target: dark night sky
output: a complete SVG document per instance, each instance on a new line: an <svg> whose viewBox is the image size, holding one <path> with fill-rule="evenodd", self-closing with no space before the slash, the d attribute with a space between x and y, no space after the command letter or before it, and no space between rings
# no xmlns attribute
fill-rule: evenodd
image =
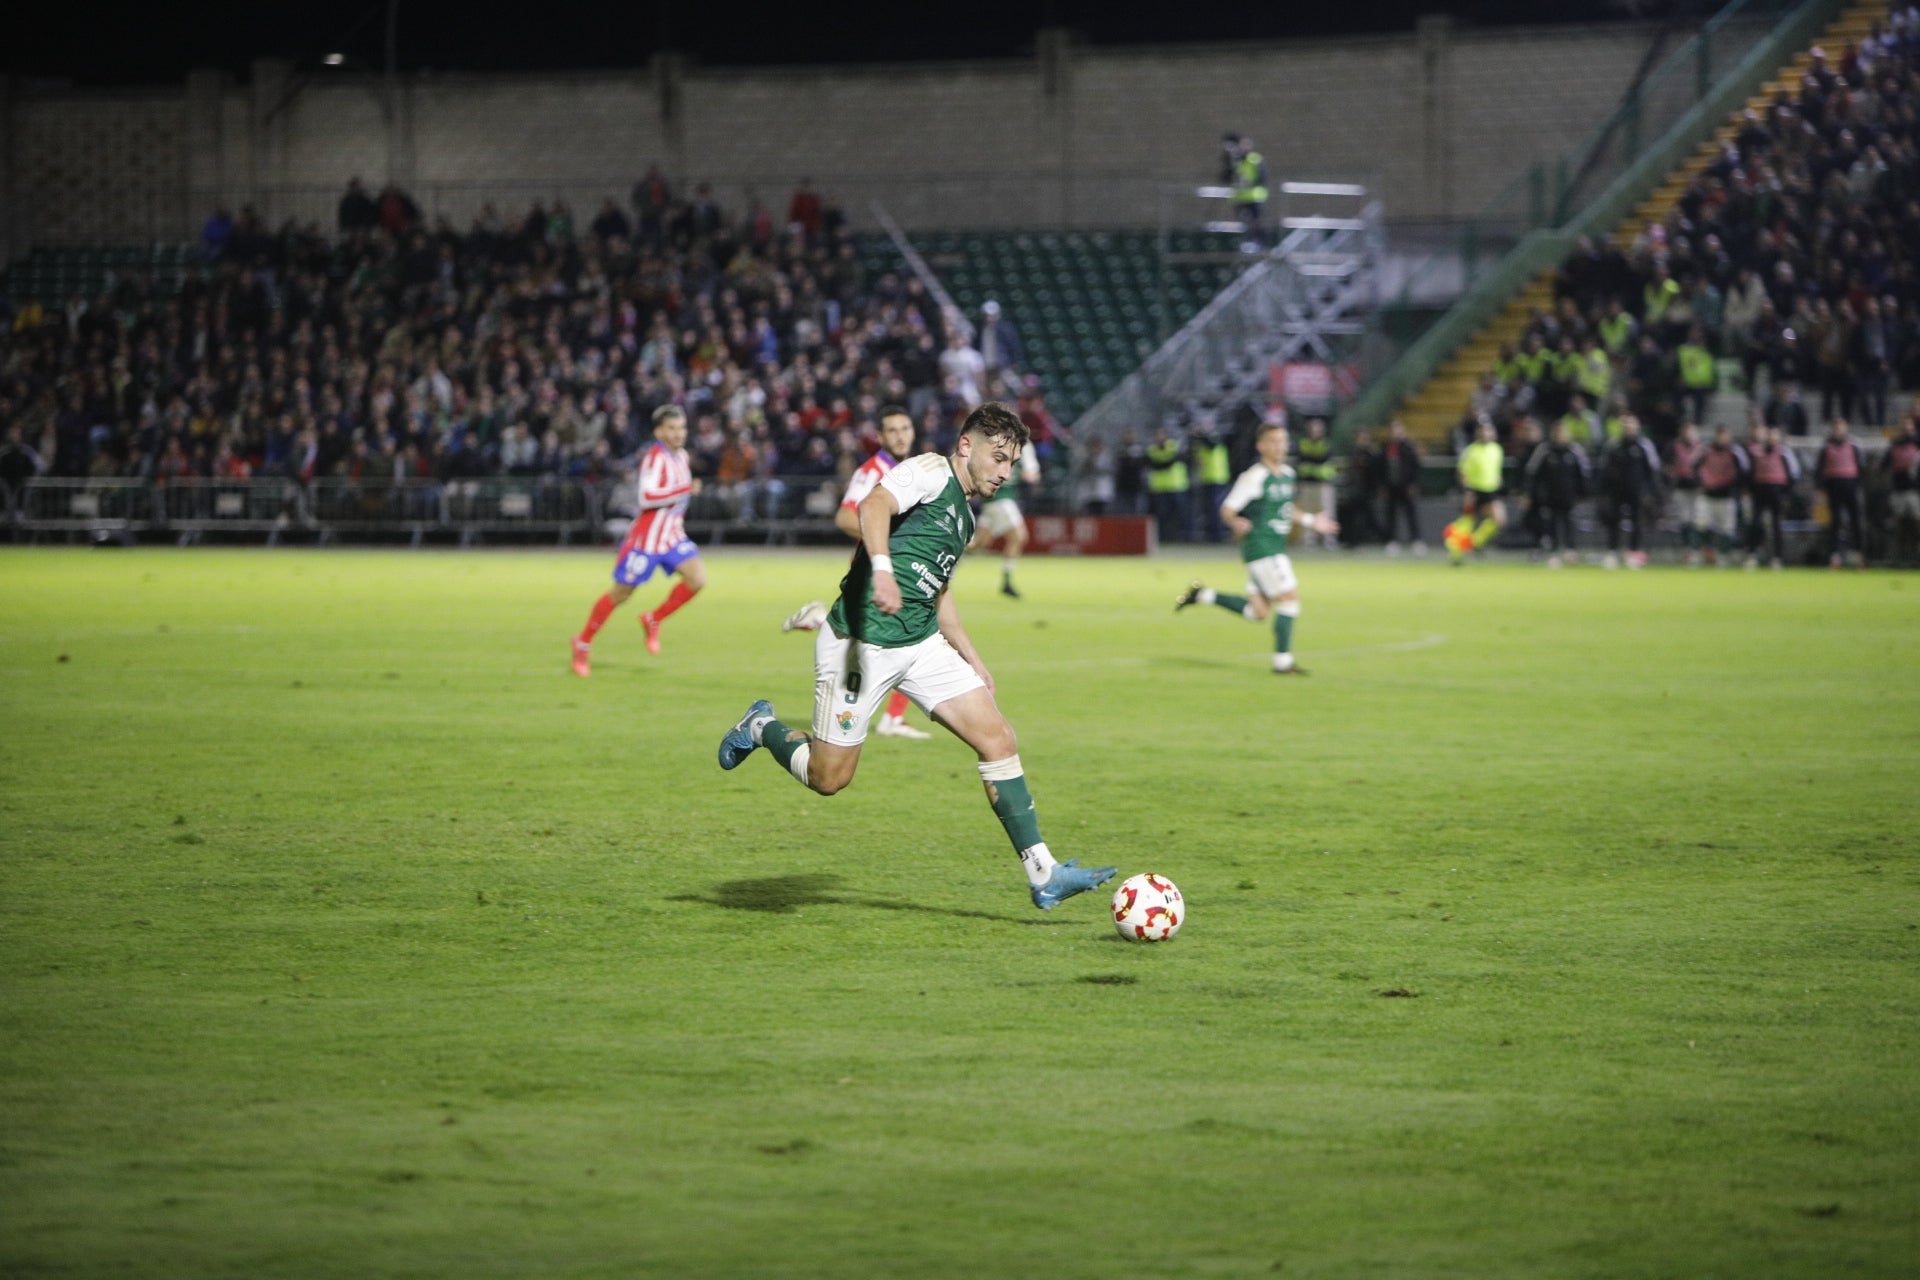
<svg viewBox="0 0 1920 1280"><path fill-rule="evenodd" d="M1170 0L1151 5L1100 0L938 0L897 0L890 4L827 0L778 5L685 0L634 0L608 8L476 0L398 0L398 61L402 69L479 70L555 70L638 66L661 48L677 48L705 65L751 65L1010 57L1031 51L1034 30L1044 25L1066 26L1094 45L1289 38L1408 30L1420 13L1444 11L1475 25L1602 20L1700 10L1705 0ZM12 75L94 86L176 83L192 66L213 66L241 74L255 56L281 56L312 65L328 50L343 50L362 69L382 66L387 0L258 0L246 5L224 0L137 8L129 21L89 3L49 4L42 0L28 18L27 39L10 42L0 61Z"/></svg>

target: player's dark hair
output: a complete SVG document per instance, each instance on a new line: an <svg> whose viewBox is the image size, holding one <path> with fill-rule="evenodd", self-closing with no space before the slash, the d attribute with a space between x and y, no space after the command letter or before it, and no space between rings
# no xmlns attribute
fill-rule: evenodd
<svg viewBox="0 0 1920 1280"><path fill-rule="evenodd" d="M905 407L897 403L889 403L880 407L876 416L876 421L883 422L889 417L898 416L908 417L910 421L912 416Z"/></svg>
<svg viewBox="0 0 1920 1280"><path fill-rule="evenodd" d="M1286 423L1277 421L1263 421L1256 432L1256 442L1272 431L1287 431Z"/></svg>
<svg viewBox="0 0 1920 1280"><path fill-rule="evenodd" d="M677 417L684 421L688 418L686 410L678 404L669 403L656 408L651 415L651 422L656 427L670 418Z"/></svg>
<svg viewBox="0 0 1920 1280"><path fill-rule="evenodd" d="M1003 403L987 402L974 409L965 419L962 429L963 434L971 433L985 439L1004 440L1017 451L1025 447L1030 440L1028 429L1015 412Z"/></svg>

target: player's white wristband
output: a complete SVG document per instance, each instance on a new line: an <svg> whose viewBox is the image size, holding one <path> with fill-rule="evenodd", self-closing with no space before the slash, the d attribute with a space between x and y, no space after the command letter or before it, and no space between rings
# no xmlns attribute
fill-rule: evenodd
<svg viewBox="0 0 1920 1280"><path fill-rule="evenodd" d="M874 573L885 573L892 577L893 567L890 555L882 555L871 557L872 568Z"/></svg>

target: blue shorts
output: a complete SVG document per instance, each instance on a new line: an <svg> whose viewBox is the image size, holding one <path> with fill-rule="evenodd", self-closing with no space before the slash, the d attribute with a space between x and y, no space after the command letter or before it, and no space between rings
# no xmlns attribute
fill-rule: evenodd
<svg viewBox="0 0 1920 1280"><path fill-rule="evenodd" d="M689 539L684 539L666 551L650 554L636 548L628 551L617 560L613 575L614 582L630 587L635 587L647 581L658 568L671 572L677 571L683 562L699 555L698 546Z"/></svg>

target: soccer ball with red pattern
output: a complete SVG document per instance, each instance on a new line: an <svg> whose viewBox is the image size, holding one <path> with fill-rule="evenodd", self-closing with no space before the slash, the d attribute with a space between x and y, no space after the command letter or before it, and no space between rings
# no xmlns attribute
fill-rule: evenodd
<svg viewBox="0 0 1920 1280"><path fill-rule="evenodd" d="M1155 942L1171 939L1182 925L1186 914L1183 898L1178 888L1169 880L1156 874L1144 873L1129 878L1116 889L1112 901L1112 914L1119 933L1130 941Z"/></svg>

